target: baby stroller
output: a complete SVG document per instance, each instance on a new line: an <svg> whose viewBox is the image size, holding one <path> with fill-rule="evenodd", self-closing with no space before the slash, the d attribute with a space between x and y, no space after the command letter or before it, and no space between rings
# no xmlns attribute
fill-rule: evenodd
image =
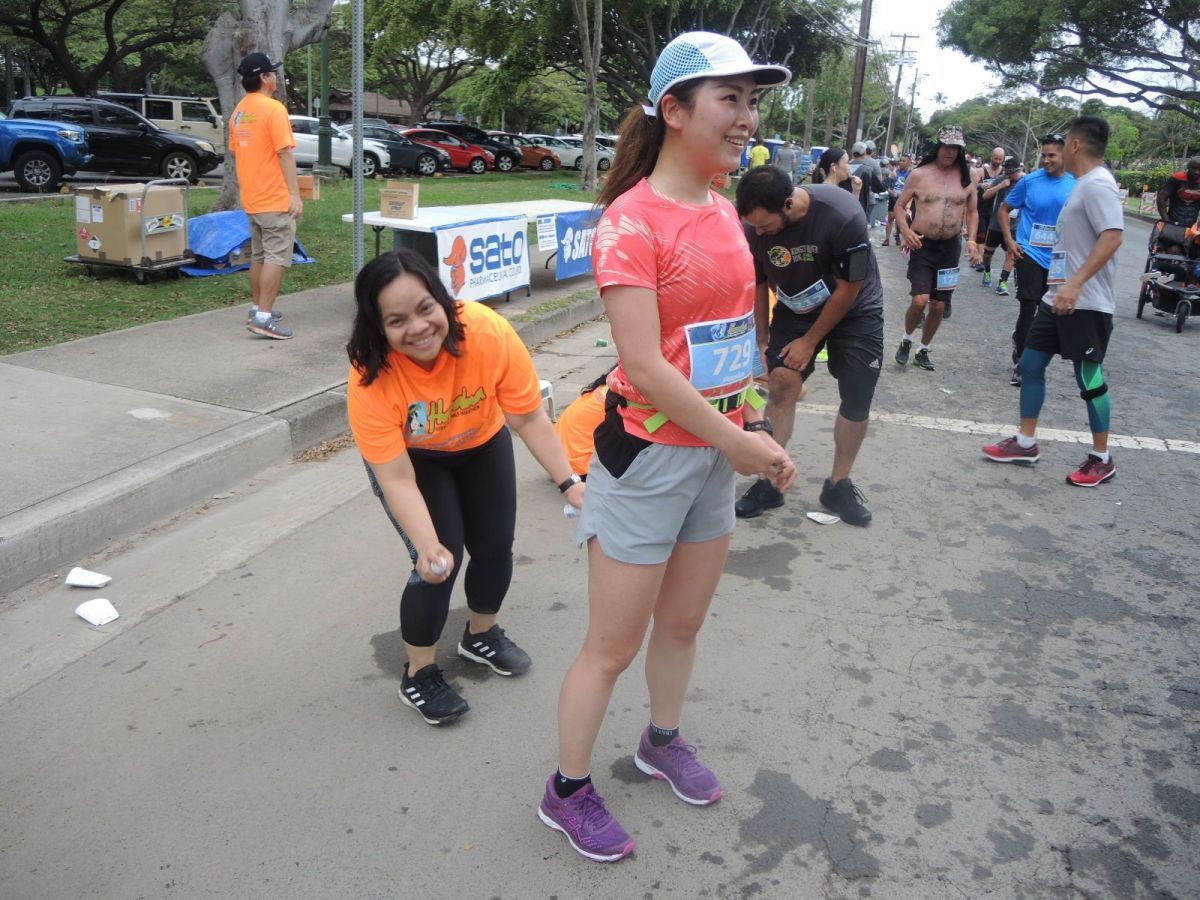
<svg viewBox="0 0 1200 900"><path fill-rule="evenodd" d="M1138 299L1137 318L1142 318L1144 308L1148 302L1160 314L1174 316L1176 333L1181 333L1189 316L1200 314L1200 222L1189 227L1159 222L1151 232L1148 257Z"/></svg>

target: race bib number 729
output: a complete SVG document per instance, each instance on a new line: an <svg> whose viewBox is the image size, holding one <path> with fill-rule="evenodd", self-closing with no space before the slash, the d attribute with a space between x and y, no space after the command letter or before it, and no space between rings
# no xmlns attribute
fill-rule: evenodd
<svg viewBox="0 0 1200 900"><path fill-rule="evenodd" d="M720 388L738 389L751 377L757 352L754 313L750 312L744 316L688 325L686 329L691 367L691 384L699 390L704 391Z"/></svg>

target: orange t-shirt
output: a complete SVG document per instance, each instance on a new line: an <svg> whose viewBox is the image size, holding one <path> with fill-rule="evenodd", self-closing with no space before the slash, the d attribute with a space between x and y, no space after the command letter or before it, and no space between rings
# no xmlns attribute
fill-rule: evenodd
<svg viewBox="0 0 1200 900"><path fill-rule="evenodd" d="M505 424L504 414L524 415L533 411L542 403L539 380L529 352L506 319L479 302L458 303L458 315L465 327L465 337L459 347L461 355L455 358L443 349L429 372L400 351L390 351L389 365L368 387L361 384L361 372L352 366L349 377L347 406L350 426L362 456L368 463L383 464L394 460L408 450L454 452L481 446L494 436Z"/></svg>
<svg viewBox="0 0 1200 900"><path fill-rule="evenodd" d="M230 149L236 158L237 172L243 207L248 214L289 211L290 194L278 156L280 151L296 146L286 107L275 98L256 92L247 95L236 107L231 119Z"/></svg>
<svg viewBox="0 0 1200 900"><path fill-rule="evenodd" d="M594 449L594 432L604 419L605 411L604 404L608 386L603 385L575 400L560 414L555 426L557 432L567 454L572 470L581 475L587 475Z"/></svg>

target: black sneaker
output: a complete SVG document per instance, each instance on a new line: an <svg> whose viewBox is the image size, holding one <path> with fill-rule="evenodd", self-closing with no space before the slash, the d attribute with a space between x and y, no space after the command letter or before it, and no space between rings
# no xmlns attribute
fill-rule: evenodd
<svg viewBox="0 0 1200 900"><path fill-rule="evenodd" d="M410 677L406 662L399 695L402 702L417 711L429 725L438 725L454 722L469 710L469 705L445 680L442 672L436 664L431 664L419 670Z"/></svg>
<svg viewBox="0 0 1200 900"><path fill-rule="evenodd" d="M906 338L901 340L898 348L894 356L894 360L899 366L906 366L909 360L909 356L912 346L912 341Z"/></svg>
<svg viewBox="0 0 1200 900"><path fill-rule="evenodd" d="M1022 382L1022 377L1019 364L1013 366L1010 378L1010 385L1020 387Z"/></svg>
<svg viewBox="0 0 1200 900"><path fill-rule="evenodd" d="M929 356L929 349L919 349L913 359L914 366L928 371L935 371L935 367Z"/></svg>
<svg viewBox="0 0 1200 900"><path fill-rule="evenodd" d="M765 510L781 507L784 503L784 498L781 492L771 482L764 479L757 479L735 505L735 515L740 518L753 518L761 515Z"/></svg>
<svg viewBox="0 0 1200 900"><path fill-rule="evenodd" d="M865 505L865 497L849 478L842 479L835 484L827 477L819 498L822 505L837 514L845 523L856 526L865 526L871 522L872 515Z"/></svg>
<svg viewBox="0 0 1200 900"><path fill-rule="evenodd" d="M473 662L488 666L499 675L506 676L518 675L527 671L531 666L531 660L528 654L507 637L503 629L497 624L482 634L474 635L469 633L469 623L464 629L463 636L458 646L458 654L464 658Z"/></svg>

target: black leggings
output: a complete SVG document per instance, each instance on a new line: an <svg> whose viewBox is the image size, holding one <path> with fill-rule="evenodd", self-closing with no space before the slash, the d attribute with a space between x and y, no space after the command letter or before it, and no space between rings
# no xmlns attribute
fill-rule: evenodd
<svg viewBox="0 0 1200 900"><path fill-rule="evenodd" d="M464 545L470 559L466 567L465 590L469 610L486 615L498 613L511 581L516 508L516 483L512 441L509 429L503 428L483 446L450 453L410 453L418 485L430 514L439 542L453 554L456 564L449 578L439 584L426 583L415 573L417 550L394 517L369 466L370 484L404 543L415 566L401 597L400 615L402 639L409 645L424 647L437 644L447 618L451 593L462 564Z"/></svg>

